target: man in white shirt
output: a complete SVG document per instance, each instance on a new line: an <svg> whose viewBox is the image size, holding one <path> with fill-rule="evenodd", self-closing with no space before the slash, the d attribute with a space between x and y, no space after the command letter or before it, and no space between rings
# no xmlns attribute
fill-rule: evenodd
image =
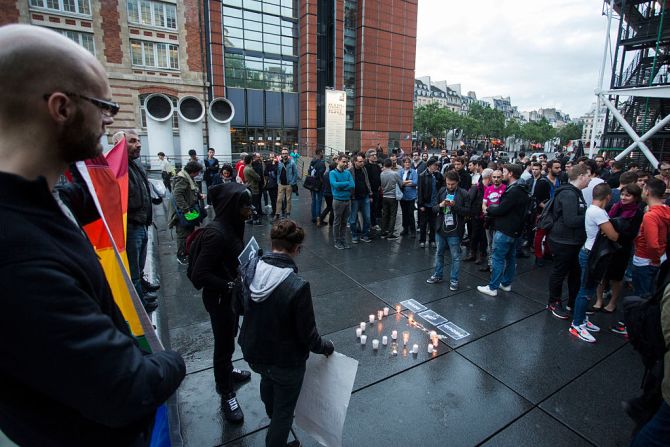
<svg viewBox="0 0 670 447"><path fill-rule="evenodd" d="M603 183L604 181L602 178L598 177L597 170L597 163L593 160L589 159L584 161L589 170L589 175L591 179L588 185L582 192L584 199L587 204L591 203L593 199L593 191L596 185Z"/></svg>

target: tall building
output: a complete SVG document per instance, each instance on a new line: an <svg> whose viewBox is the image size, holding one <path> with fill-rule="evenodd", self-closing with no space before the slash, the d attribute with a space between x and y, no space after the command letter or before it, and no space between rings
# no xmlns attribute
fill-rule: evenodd
<svg viewBox="0 0 670 447"><path fill-rule="evenodd" d="M216 124L206 112L202 118L202 129L190 132L188 143L182 141L186 128L181 128L177 106L189 96L184 112L207 108L215 98L226 97L235 108L230 128L233 152L268 150L282 145L298 147L302 153L310 153L325 143L325 89L345 90L347 96L346 137L348 150L363 150L376 146L410 148L413 119L414 73L418 0L2 0L0 23L29 23L54 29L87 48L98 58L108 72L114 99L121 104L121 111L109 131L109 139L117 129L138 127L148 153L184 154L189 147L202 153L209 144L210 128ZM146 98L153 94L163 94L161 109L171 109L172 141L163 140L161 147L150 147L153 141L147 137ZM201 133L202 141L192 139Z"/></svg>

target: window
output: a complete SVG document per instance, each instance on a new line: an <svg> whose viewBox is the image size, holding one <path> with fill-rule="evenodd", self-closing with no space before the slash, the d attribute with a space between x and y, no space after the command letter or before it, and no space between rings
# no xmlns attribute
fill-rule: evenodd
<svg viewBox="0 0 670 447"><path fill-rule="evenodd" d="M93 37L93 34L74 31L57 29L52 29L55 31L63 35L77 43L85 48L94 55L95 53L95 49Z"/></svg>
<svg viewBox="0 0 670 447"><path fill-rule="evenodd" d="M85 15L90 16L91 14L89 0L30 0L30 6L36 8L41 8L73 14Z"/></svg>
<svg viewBox="0 0 670 447"><path fill-rule="evenodd" d="M173 44L154 42L131 40L131 57L133 65L146 67L168 69L179 69L178 54L178 46Z"/></svg>
<svg viewBox="0 0 670 447"><path fill-rule="evenodd" d="M128 16L129 23L171 29L177 29L176 18L176 5L150 0L127 0ZM64 1L75 1L73 0L61 0Z"/></svg>

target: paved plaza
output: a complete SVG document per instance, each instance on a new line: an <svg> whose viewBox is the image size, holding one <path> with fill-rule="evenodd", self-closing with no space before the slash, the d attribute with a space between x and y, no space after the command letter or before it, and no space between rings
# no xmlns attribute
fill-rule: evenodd
<svg viewBox="0 0 670 447"><path fill-rule="evenodd" d="M550 263L541 269L533 267L533 258L520 259L511 292L500 292L495 299L478 293L475 286L486 284L489 276L472 263L462 263L459 291L450 292L448 281L434 285L425 283L432 271L435 250L418 248L418 240L404 237L397 241L375 240L371 243L354 245L350 250L335 250L330 227L317 228L310 223L308 195L303 189L297 200L294 196L292 217L305 227L306 240L297 261L300 275L310 282L319 333L335 342L335 350L358 360L359 365L344 429L344 446L476 446L553 446L628 446L632 423L621 410L620 401L637 395L643 372L639 358L623 338L607 331L617 315L596 314L591 320L603 328L592 345L568 335L569 323L552 317L545 309ZM187 375L171 405L173 438L187 446L263 446L269 422L259 395L259 375L238 388L237 395L246 417L243 425L233 426L223 421L212 370L213 342L208 315L201 301L201 292L194 289L185 275L186 267L177 263L174 235L166 229L164 213L158 215L156 253L160 263L161 297L159 318L163 339L186 359ZM412 298L447 319L470 335L458 340L445 336L434 355L426 351L427 334L408 324L409 310L395 314L395 304ZM390 334L393 329L411 332L410 338L421 345L418 355L392 354L388 346L373 352L370 339ZM355 327L385 305L391 307L391 315L380 323L367 327L368 343L363 347L356 338ZM269 249L269 225L246 227L245 239L255 236L262 248ZM238 345L233 360L237 368L247 368ZM319 445L297 428L298 436L305 447ZM430 330L435 328L414 315Z"/></svg>

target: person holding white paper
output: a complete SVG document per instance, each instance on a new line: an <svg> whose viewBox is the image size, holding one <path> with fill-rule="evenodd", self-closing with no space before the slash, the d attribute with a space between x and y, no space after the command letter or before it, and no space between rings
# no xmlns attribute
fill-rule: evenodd
<svg viewBox="0 0 670 447"><path fill-rule="evenodd" d="M310 352L328 356L334 352L333 342L323 340L319 334L316 326L309 283L297 275L297 267L293 259L299 254L304 238L304 230L291 220L285 219L274 223L271 232L272 253L252 259L241 267L243 282L243 293L240 311L244 317L238 340L245 359L253 371L261 375L260 394L271 422L266 438L266 447L286 446L305 372L305 365ZM300 445L296 440L287 445Z"/></svg>

